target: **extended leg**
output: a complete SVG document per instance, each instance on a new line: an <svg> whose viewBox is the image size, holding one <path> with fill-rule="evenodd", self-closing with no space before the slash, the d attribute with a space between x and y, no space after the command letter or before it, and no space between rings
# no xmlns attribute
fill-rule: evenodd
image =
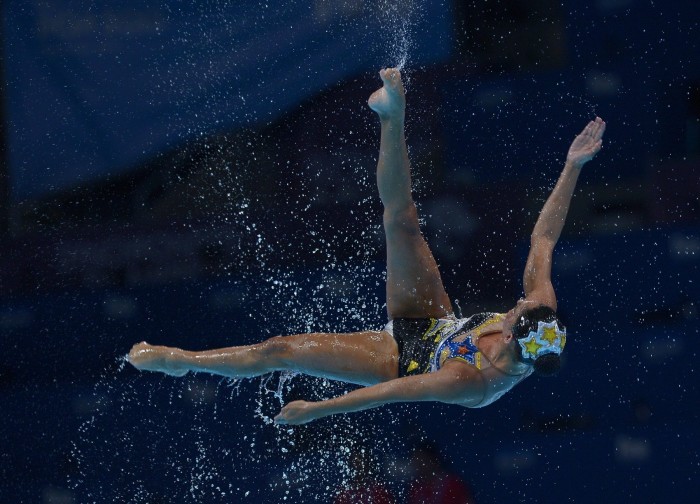
<svg viewBox="0 0 700 504"><path fill-rule="evenodd" d="M420 231L416 207L412 198L410 167L404 133L405 99L400 72L394 68L379 72L384 85L369 98L369 106L379 115L381 123L380 149L377 170L377 181L380 197L384 206L384 224L387 247L387 306L389 318L404 317L412 318L429 317L440 318L452 313L452 306L444 289L438 268L430 250Z"/></svg>
<svg viewBox="0 0 700 504"><path fill-rule="evenodd" d="M139 343L132 348L128 358L129 362L140 370L158 371L181 377L189 371L205 372L230 377L253 377L275 371L287 370L360 384L367 385L396 378L398 352L395 341L385 332L366 331L357 333L337 334L313 333L271 338L259 344L196 352L167 347Z"/></svg>

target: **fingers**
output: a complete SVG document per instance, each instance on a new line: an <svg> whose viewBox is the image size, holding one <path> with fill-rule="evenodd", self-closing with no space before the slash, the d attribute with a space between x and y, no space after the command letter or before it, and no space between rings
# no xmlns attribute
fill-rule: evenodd
<svg viewBox="0 0 700 504"><path fill-rule="evenodd" d="M606 128L606 124L600 117L596 117L592 134L592 137L597 141L602 139L604 133Z"/></svg>
<svg viewBox="0 0 700 504"><path fill-rule="evenodd" d="M299 422L295 420L287 418L284 412L284 410L283 409L280 413L273 418L273 422L277 425L297 425Z"/></svg>
<svg viewBox="0 0 700 504"><path fill-rule="evenodd" d="M289 405L287 403L281 410L273 419L274 423L280 425L284 425L289 424L287 416L287 413L289 409Z"/></svg>
<svg viewBox="0 0 700 504"><path fill-rule="evenodd" d="M277 416L275 416L273 420L276 424L283 425L297 425L309 422L314 418L309 415L309 405L304 401L293 401L283 407Z"/></svg>
<svg viewBox="0 0 700 504"><path fill-rule="evenodd" d="M595 121L590 121L586 126L581 133L581 135L590 136L592 136L595 126Z"/></svg>
<svg viewBox="0 0 700 504"><path fill-rule="evenodd" d="M601 140L606 128L606 124L600 117L596 117L596 119L588 123L580 135L590 137L593 141L597 141Z"/></svg>

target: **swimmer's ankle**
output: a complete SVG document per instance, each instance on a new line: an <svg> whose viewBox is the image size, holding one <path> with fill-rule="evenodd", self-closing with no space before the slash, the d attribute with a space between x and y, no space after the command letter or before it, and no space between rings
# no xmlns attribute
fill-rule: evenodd
<svg viewBox="0 0 700 504"><path fill-rule="evenodd" d="M178 375L183 375L192 370L190 354L193 353L177 348L169 348L170 352L164 361L168 371Z"/></svg>
<svg viewBox="0 0 700 504"><path fill-rule="evenodd" d="M389 133L394 133L398 135L403 134L404 128L404 123L403 119L395 118L380 118L380 122L382 131Z"/></svg>
<svg viewBox="0 0 700 504"><path fill-rule="evenodd" d="M148 370L157 371L174 376L184 376L190 369L186 361L183 356L186 352L178 348L161 346L163 347L152 347L154 357L151 364L143 368Z"/></svg>
<svg viewBox="0 0 700 504"><path fill-rule="evenodd" d="M402 91L394 89L388 89L385 85L372 94L368 100L368 105L379 117L382 122L387 121L399 121L403 123L405 115L405 98Z"/></svg>

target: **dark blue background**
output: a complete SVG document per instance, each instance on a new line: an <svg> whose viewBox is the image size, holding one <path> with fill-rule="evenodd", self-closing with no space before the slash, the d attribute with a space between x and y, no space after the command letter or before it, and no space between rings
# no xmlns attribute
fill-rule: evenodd
<svg viewBox="0 0 700 504"><path fill-rule="evenodd" d="M419 208L448 291L466 315L479 310L508 310L518 297L529 232L559 172L570 140L590 118L600 114L608 123L604 150L584 171L554 263L554 283L570 336L563 372L555 380L530 379L490 408L470 411L438 404L400 405L328 419L287 432L264 422L279 409L278 378L233 384L203 375L178 379L138 373L119 360L137 340L197 349L250 343L275 334L379 328L385 322L381 210L374 185L378 124L363 102L377 85L376 68L397 62L401 23L382 11L393 3L347 2L344 6L209 2L154 5L7 2L3 4L7 117L13 202L12 229L0 247L0 404L0 502L282 502L326 502L347 479L349 455L364 448L376 454L379 478L400 495L411 476L403 465L419 440L436 441L455 470L473 486L478 502L693 502L699 484L697 355L700 245L700 75L697 1L600 0L586 3L567 2L529 20L535 34L518 41L517 2L417 3L410 20L407 130ZM283 400L337 396L346 388L325 381L298 377L284 391ZM493 54L469 44L495 18L506 37ZM547 39L543 26L554 26L555 39Z"/></svg>
<svg viewBox="0 0 700 504"><path fill-rule="evenodd" d="M95 3L73 2L9 1L3 10L13 195L19 200L124 172L161 151L201 134L267 122L328 86L359 72L394 63L379 50L383 27L390 18L380 5L333 6L322 3L284 2L274 5L255 1L233 2L183 2L153 3L113 1ZM409 54L414 64L444 60L450 45L450 10L445 1L422 4L419 15L413 16L411 30L426 43L417 44Z"/></svg>

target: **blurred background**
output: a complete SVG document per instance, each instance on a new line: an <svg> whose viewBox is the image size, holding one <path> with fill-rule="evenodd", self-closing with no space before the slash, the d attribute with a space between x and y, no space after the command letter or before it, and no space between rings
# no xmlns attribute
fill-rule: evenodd
<svg viewBox="0 0 700 504"><path fill-rule="evenodd" d="M699 465L698 306L700 299L700 42L698 2L690 0L535 0L372 0L136 2L7 0L1 6L0 210L0 502L41 503L129 502L373 502L463 502L687 503L696 501ZM407 89L407 134L424 231L438 261L448 291L465 316L481 310L507 311L522 293L521 278L531 228L562 167L570 141L597 114L608 122L604 150L583 172L555 259L554 282L570 335L563 371L553 380L532 378L491 407L477 411L432 404L398 405L283 430L269 424L282 403L297 398L322 399L350 389L324 380L283 376L234 383L209 376L168 377L140 374L122 362L131 345L141 340L193 349L246 344L280 333L377 329L384 325L384 254L380 204L374 182L379 126L365 99L379 86L378 68L401 65Z"/></svg>

